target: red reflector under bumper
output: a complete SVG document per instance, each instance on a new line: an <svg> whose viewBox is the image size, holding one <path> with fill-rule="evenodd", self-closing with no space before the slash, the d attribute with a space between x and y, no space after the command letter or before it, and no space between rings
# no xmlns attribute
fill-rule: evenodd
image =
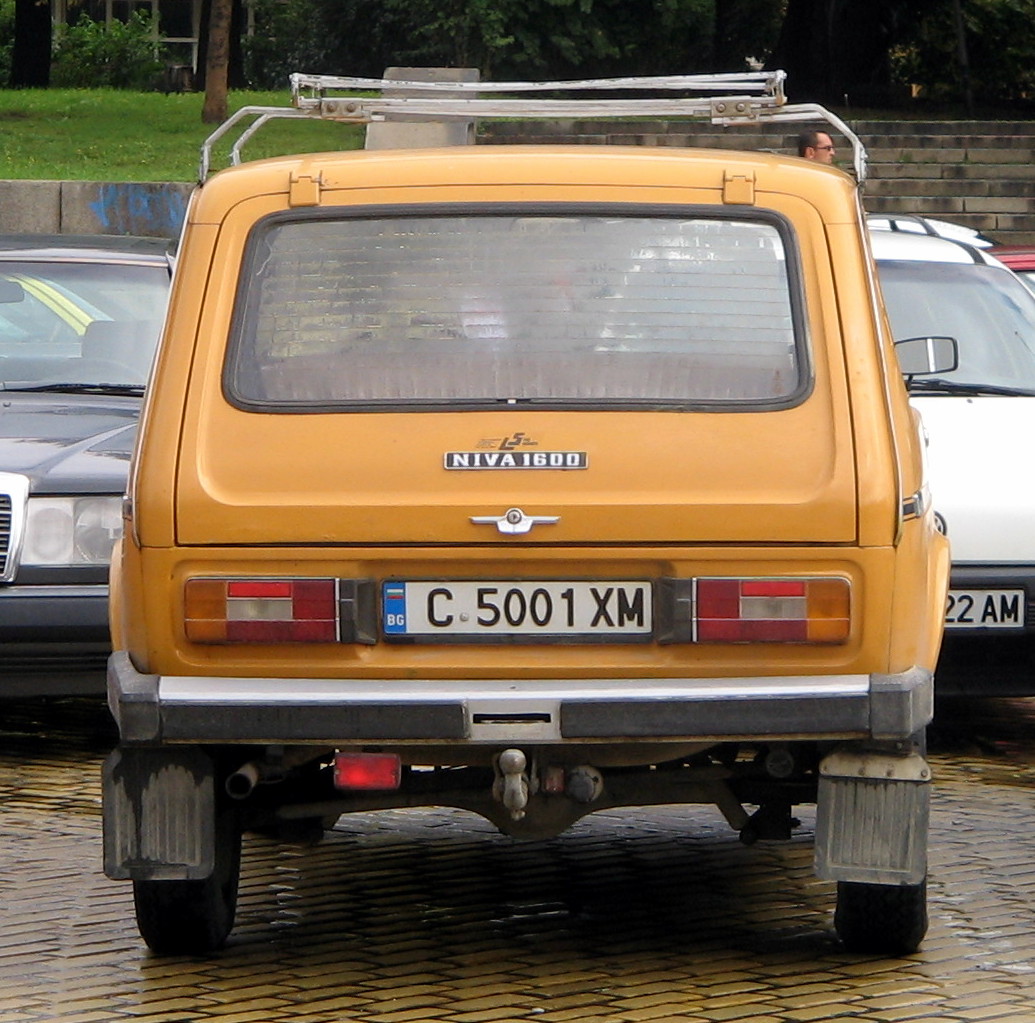
<svg viewBox="0 0 1035 1023"><path fill-rule="evenodd" d="M352 791L377 790L394 790L399 788L401 780L401 760L397 755L391 754L363 753L346 753L338 752L334 759L334 786L339 789Z"/></svg>

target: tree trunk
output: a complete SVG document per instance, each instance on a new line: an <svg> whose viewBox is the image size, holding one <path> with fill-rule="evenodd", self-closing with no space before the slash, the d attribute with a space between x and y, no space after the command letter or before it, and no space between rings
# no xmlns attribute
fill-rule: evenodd
<svg viewBox="0 0 1035 1023"><path fill-rule="evenodd" d="M10 86L15 87L47 87L49 83L52 27L49 4L31 0L15 0L14 34L11 61Z"/></svg>
<svg viewBox="0 0 1035 1023"><path fill-rule="evenodd" d="M226 119L228 112L227 98L232 0L212 0L208 36L208 42L205 65L205 98L202 114L202 123L217 124Z"/></svg>
<svg viewBox="0 0 1035 1023"><path fill-rule="evenodd" d="M230 27L228 85L229 89L241 89L247 87L244 70L242 39L246 29L247 13L242 0L232 0L232 9ZM211 16L212 0L202 0L200 15L200 22L196 69L194 79L197 91L204 91L206 84L206 68L209 45L208 39Z"/></svg>
<svg viewBox="0 0 1035 1023"><path fill-rule="evenodd" d="M965 22L962 7L961 0L954 0L953 5L954 26L957 38L957 55L968 117L974 117L974 100L968 51Z"/></svg>

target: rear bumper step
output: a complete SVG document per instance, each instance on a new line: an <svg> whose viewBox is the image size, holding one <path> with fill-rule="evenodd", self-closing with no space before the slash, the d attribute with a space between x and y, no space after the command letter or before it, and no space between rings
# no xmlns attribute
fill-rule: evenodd
<svg viewBox="0 0 1035 1023"><path fill-rule="evenodd" d="M707 679L622 678L618 679L427 680L297 679L156 676L137 673L125 652L115 652L108 664L109 703L124 742L309 742L462 743L481 744L582 741L705 740L856 737L905 738L926 725L933 711L932 675L917 669L896 675L793 676Z"/></svg>

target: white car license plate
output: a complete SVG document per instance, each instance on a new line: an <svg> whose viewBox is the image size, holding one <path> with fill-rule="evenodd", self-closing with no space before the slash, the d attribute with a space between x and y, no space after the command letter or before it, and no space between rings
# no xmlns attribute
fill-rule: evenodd
<svg viewBox="0 0 1035 1023"><path fill-rule="evenodd" d="M951 589L948 596L945 623L946 629L1023 629L1025 621L1025 597L1023 589Z"/></svg>
<svg viewBox="0 0 1035 1023"><path fill-rule="evenodd" d="M652 586L649 581L608 580L596 581L542 580L421 581L389 581L383 584L383 627L386 637L407 637L425 640L461 638L582 639L620 641L650 637L653 626Z"/></svg>

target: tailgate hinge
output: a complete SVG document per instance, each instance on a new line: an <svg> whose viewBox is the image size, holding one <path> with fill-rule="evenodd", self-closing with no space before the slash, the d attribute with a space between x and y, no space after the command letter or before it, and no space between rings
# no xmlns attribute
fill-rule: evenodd
<svg viewBox="0 0 1035 1023"><path fill-rule="evenodd" d="M753 205L755 201L755 177L754 173L743 174L726 171L724 176L723 201L727 204L736 204Z"/></svg>
<svg viewBox="0 0 1035 1023"><path fill-rule="evenodd" d="M293 207L319 205L322 180L319 172L315 175L306 170L292 171L289 187L289 205Z"/></svg>

